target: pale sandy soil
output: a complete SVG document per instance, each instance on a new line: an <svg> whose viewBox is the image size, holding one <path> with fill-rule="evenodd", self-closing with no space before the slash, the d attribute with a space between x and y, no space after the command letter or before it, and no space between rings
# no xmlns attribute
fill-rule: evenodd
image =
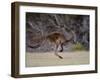
<svg viewBox="0 0 100 80"><path fill-rule="evenodd" d="M64 59L59 59L58 57L54 55L54 52L40 53L26 53L26 67L30 67L43 66L54 66L58 65L56 66L61 65L72 65L85 64L89 64L89 52L87 51L77 51L75 52L65 52L59 53L63 58Z"/></svg>

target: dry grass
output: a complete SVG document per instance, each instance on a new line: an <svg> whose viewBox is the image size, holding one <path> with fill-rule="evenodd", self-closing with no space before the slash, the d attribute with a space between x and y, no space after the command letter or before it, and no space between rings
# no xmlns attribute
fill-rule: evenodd
<svg viewBox="0 0 100 80"><path fill-rule="evenodd" d="M62 57L63 55L63 59L59 59L58 57L54 55L54 52L40 53L26 53L26 67L30 67L43 66L51 66L66 65L72 65L85 64L89 64L89 52L87 51L78 51L74 52L65 52L59 53Z"/></svg>

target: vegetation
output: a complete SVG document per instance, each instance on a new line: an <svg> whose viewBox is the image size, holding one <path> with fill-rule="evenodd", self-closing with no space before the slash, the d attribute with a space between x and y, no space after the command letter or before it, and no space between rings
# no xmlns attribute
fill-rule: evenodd
<svg viewBox="0 0 100 80"><path fill-rule="evenodd" d="M77 43L73 45L72 50L73 51L79 51L86 50L86 49L81 43L77 42Z"/></svg>

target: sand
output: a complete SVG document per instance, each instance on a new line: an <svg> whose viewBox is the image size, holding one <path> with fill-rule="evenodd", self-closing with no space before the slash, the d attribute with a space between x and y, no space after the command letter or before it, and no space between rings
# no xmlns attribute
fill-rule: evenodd
<svg viewBox="0 0 100 80"><path fill-rule="evenodd" d="M60 55L64 58L62 59L61 59L54 55L54 52L39 53L26 53L26 67L33 67L48 66L53 66L68 65L74 65L85 64L89 64L89 52L87 51L78 51L74 52L62 52L58 54Z"/></svg>

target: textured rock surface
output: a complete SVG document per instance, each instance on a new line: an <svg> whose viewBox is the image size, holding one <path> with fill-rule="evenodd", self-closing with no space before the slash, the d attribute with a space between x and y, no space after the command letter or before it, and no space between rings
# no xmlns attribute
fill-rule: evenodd
<svg viewBox="0 0 100 80"><path fill-rule="evenodd" d="M71 36L69 33L68 29L73 30L74 34L75 38L76 36L76 41L80 43L88 50L89 48L89 16L87 15L75 15L59 14L53 14L37 13L26 13L26 51L31 52L40 52L38 51L42 52L41 51L45 52L54 50L53 49L53 46L50 44L49 43L47 40L42 40L44 39L40 37L42 37L48 35L53 32L58 32L63 33L66 37L67 38ZM70 43L68 43L64 45L64 47L66 50L70 49L69 47L71 46ZM34 46L34 48L30 48L28 45ZM37 40L35 38L41 38Z"/></svg>

